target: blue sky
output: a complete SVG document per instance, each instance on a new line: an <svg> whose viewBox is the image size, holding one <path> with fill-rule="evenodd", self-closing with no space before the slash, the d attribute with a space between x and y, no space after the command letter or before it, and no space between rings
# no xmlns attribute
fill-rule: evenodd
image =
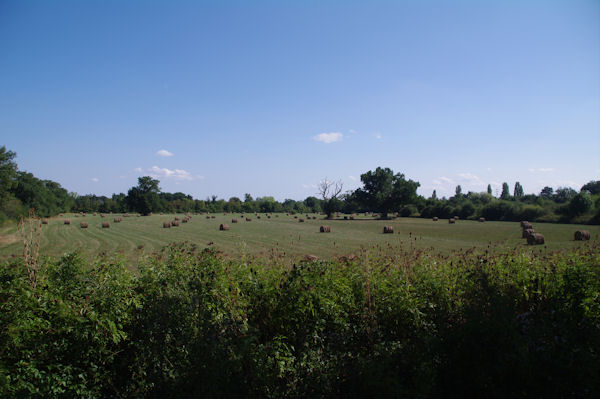
<svg viewBox="0 0 600 399"><path fill-rule="evenodd" d="M360 174L382 165L421 183L420 194L453 195L457 183L466 191L484 191L489 183L498 191L502 183L520 181L527 193L540 191L545 185L579 187L590 180L600 179L600 1L308 1L301 2L153 1L0 1L0 144L16 152L19 168L58 182L70 191L108 195L127 191L141 175L157 176L164 191L182 191L198 198L252 195L302 199L315 194L320 179L343 180L345 190L360 186Z"/></svg>

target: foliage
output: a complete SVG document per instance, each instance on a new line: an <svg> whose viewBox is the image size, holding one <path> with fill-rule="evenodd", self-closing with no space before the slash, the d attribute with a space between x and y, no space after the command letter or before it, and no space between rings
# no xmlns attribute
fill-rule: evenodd
<svg viewBox="0 0 600 399"><path fill-rule="evenodd" d="M581 191L585 191L589 193L590 194L595 195L600 194L600 180L592 181L594 180L592 180L581 187Z"/></svg>
<svg viewBox="0 0 600 399"><path fill-rule="evenodd" d="M406 180L403 174L397 173L396 175L391 169L378 167L375 171L369 171L361 175L361 180L364 186L356 190L356 196L359 202L368 209L381 213L382 217L386 218L388 213L393 210L399 208L403 205L409 204L417 198L416 191L420 184L411 180Z"/></svg>
<svg viewBox="0 0 600 399"><path fill-rule="evenodd" d="M148 215L149 213L159 211L159 194L160 190L159 185L159 181L149 176L138 177L138 187L133 187L128 191L127 200L129 208L144 215Z"/></svg>
<svg viewBox="0 0 600 399"><path fill-rule="evenodd" d="M45 272L34 287L29 282L27 271L20 259L0 265L0 396L5 397L240 397L281 398L320 397L596 397L600 392L600 274L597 242L560 253L531 254L523 250L498 254L458 252L449 257L414 251L398 253L363 251L355 261L299 263L289 268L250 259L221 260L215 251L175 242L141 263L136 273L120 260L101 259L89 265L76 253L43 261Z"/></svg>
<svg viewBox="0 0 600 399"><path fill-rule="evenodd" d="M502 193L501 191L500 199L506 200L510 199L510 195L508 183L504 182L502 186Z"/></svg>

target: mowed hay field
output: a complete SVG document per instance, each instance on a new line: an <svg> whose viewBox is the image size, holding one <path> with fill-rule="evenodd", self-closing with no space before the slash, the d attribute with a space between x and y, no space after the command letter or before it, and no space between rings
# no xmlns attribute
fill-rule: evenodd
<svg viewBox="0 0 600 399"><path fill-rule="evenodd" d="M367 216L358 216L353 220L345 220L341 217L333 220L324 220L322 215L311 215L318 219L309 219L302 215L272 214L271 219L262 213L259 220L255 214L215 214L213 219L202 215L193 215L189 223L182 223L177 227L163 228L163 222L185 218L183 214L122 217L121 223L114 223L113 219L122 215L93 216L75 217L72 213L61 217L50 218L47 225L41 225L41 255L57 256L76 250L90 256L119 253L130 259L159 250L169 243L187 241L201 248L212 246L226 255L234 257L246 255L257 256L284 256L294 260L310 254L325 259L331 259L369 248L384 248L389 251L400 250L424 250L442 253L473 248L492 249L523 247L533 251L550 251L587 245L585 241L574 241L574 232L579 229L590 230L592 241L600 239L600 226L533 223L534 229L545 236L545 245L527 247L525 239L521 239L521 228L518 222L484 222L461 220L451 225L446 218L435 222L430 219L414 218L399 218L391 220L380 220ZM20 256L23 249L15 225L11 225L0 230L0 260L13 256ZM319 233L320 225L331 226L331 233ZM383 234L383 226L393 226L394 234ZM220 231L219 226L223 223L229 224L230 230ZM80 228L80 222L87 222L89 226L85 229ZM110 222L110 228L102 228L102 222ZM64 219L70 219L71 225L64 225ZM232 223L233 218L237 219L238 223Z"/></svg>

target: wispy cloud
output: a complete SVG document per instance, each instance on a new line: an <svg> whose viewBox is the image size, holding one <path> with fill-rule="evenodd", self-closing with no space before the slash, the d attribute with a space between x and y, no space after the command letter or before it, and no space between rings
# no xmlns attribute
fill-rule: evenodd
<svg viewBox="0 0 600 399"><path fill-rule="evenodd" d="M158 166L154 166L148 170L151 174L150 176L154 178L161 178L172 179L178 181L185 181L200 180L205 177L198 175L193 175L187 171L181 169L177 169L159 168Z"/></svg>
<svg viewBox="0 0 600 399"><path fill-rule="evenodd" d="M481 180L477 175L470 173L460 173L457 175L460 179L460 180L465 182L475 184L475 183L479 183L482 181Z"/></svg>
<svg viewBox="0 0 600 399"><path fill-rule="evenodd" d="M350 175L351 176L348 176L349 179L353 181L355 181L358 179L354 176Z"/></svg>
<svg viewBox="0 0 600 399"><path fill-rule="evenodd" d="M553 172L554 170L554 168L529 168L528 170L533 173L538 172L544 173Z"/></svg>
<svg viewBox="0 0 600 399"><path fill-rule="evenodd" d="M91 179L93 182L98 182L99 180L99 179L95 177Z"/></svg>
<svg viewBox="0 0 600 399"><path fill-rule="evenodd" d="M375 137L380 140L382 137L382 135L378 133L377 134L376 132Z"/></svg>
<svg viewBox="0 0 600 399"><path fill-rule="evenodd" d="M174 155L174 154L164 149L162 149L158 151L157 150L156 155L163 157L170 157Z"/></svg>
<svg viewBox="0 0 600 399"><path fill-rule="evenodd" d="M140 173L144 170L140 167L136 167L134 170L134 172L136 172Z"/></svg>
<svg viewBox="0 0 600 399"><path fill-rule="evenodd" d="M341 141L343 137L343 134L339 132L331 132L329 133L322 133L317 135L313 137L314 140L325 143L327 144L332 143L339 141Z"/></svg>

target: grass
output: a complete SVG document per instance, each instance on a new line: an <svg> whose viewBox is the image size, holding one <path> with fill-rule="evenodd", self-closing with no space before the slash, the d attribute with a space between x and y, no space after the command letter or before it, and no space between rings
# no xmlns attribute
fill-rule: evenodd
<svg viewBox="0 0 600 399"><path fill-rule="evenodd" d="M89 256L118 253L130 259L159 250L169 243L187 241L201 247L212 245L224 253L235 257L247 255L260 257L277 256L293 260L311 254L327 260L371 248L386 248L392 251L412 249L446 253L474 248L507 249L526 246L518 222L484 222L461 220L451 226L446 219L434 223L431 219L411 218L400 218L393 220L379 220L366 216L357 217L354 221L341 218L325 221L322 216L300 223L292 216L284 214L274 215L269 219L263 214L260 219L251 214L252 221L248 222L238 214L217 214L213 220L197 214L187 223L168 229L162 228L162 223L181 215L156 215L145 217L123 217L122 223L112 223L113 218L121 215L75 217L72 213L61 217L49 218L49 224L42 226L40 254L50 256L58 256L76 249ZM528 247L533 251L552 251L577 247L585 244L572 240L576 229L589 229L593 240L600 238L600 227L543 223L534 223L534 229L545 236L546 246ZM15 225L0 229L0 259L22 255L22 247ZM384 225L394 225L394 234L382 234ZM324 224L331 226L331 233L319 233L319 227ZM227 231L218 231L221 223L228 223L231 229ZM89 224L88 229L81 229L78 224L83 221ZM110 229L100 227L103 221L110 221ZM64 219L71 219L71 225L64 225ZM231 223L231 218L237 218L239 223Z"/></svg>

